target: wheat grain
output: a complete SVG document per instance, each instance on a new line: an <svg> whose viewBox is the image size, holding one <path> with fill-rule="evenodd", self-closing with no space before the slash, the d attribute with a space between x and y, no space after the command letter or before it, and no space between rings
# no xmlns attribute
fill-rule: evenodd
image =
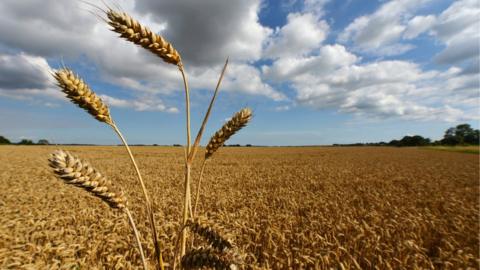
<svg viewBox="0 0 480 270"><path fill-rule="evenodd" d="M108 107L90 88L78 75L74 74L71 70L67 68L63 68L55 72L54 76L58 83L58 85L71 101L87 111L91 115L101 122L104 122L111 125L113 122Z"/></svg>
<svg viewBox="0 0 480 270"><path fill-rule="evenodd" d="M122 13L109 9L106 13L109 25L113 27L112 31L119 33L121 37L143 47L163 59L165 62L181 66L181 57L177 50L165 39L161 36L156 34L146 27L142 25L137 21L127 14L123 12Z"/></svg>
<svg viewBox="0 0 480 270"><path fill-rule="evenodd" d="M113 208L123 209L125 208L126 200L123 194L112 192L112 187L111 182L88 163L74 156L68 152L61 150L56 150L51 156L49 160L50 166L54 169L54 173L68 184L72 184L82 188L93 194L95 196L100 198L107 203Z"/></svg>
<svg viewBox="0 0 480 270"><path fill-rule="evenodd" d="M231 136L237 132L242 128L247 125L250 120L252 116L252 112L250 108L244 108L235 114L228 122L223 125L221 129L216 132L211 138L209 142L206 147L205 158L206 160L213 155Z"/></svg>

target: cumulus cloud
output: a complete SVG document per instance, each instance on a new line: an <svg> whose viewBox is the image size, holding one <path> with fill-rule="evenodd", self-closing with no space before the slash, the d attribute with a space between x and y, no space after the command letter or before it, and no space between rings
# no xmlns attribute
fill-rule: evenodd
<svg viewBox="0 0 480 270"><path fill-rule="evenodd" d="M359 17L347 26L338 37L338 41L342 43L352 43L361 51L369 53L379 54L378 49L387 46L394 46L403 48L396 54L401 54L414 47L404 44L396 44L401 39L403 34L407 32L407 36L411 36L426 31L426 29L419 29L419 27L424 28L424 25L419 25L417 21L422 19L418 18L407 25L413 11L414 11L430 0L392 0L382 5L378 10L371 14ZM391 48L383 50L389 55L393 55L397 50Z"/></svg>
<svg viewBox="0 0 480 270"><path fill-rule="evenodd" d="M265 76L271 80L292 80L296 77L306 73L314 73L314 75L324 75L329 73L333 70L340 67L351 65L359 59L355 55L347 51L344 46L336 44L337 45L327 45L320 48L318 54L313 56L299 57L285 57L276 61L270 66L263 66L262 69Z"/></svg>
<svg viewBox="0 0 480 270"><path fill-rule="evenodd" d="M13 98L32 100L32 95L36 96L41 95L49 97L58 98L62 96L60 92L55 90L54 83L50 73L51 69L45 58L30 55L23 53L16 54L0 54L0 95Z"/></svg>
<svg viewBox="0 0 480 270"><path fill-rule="evenodd" d="M393 0L382 4L375 12L355 18L336 38L342 45L329 42L330 28L325 17L325 4L329 0L305 0L300 8L288 14L285 25L273 30L259 23L259 13L265 3L260 0L245 0L223 1L216 0L140 1L119 0L118 2L127 12L167 38L181 52L192 89L212 89L215 85L225 58L229 55L231 60L221 90L253 97L264 97L273 101L287 101L288 105L273 104L272 110L282 111L301 105L321 110L327 108L351 114L372 117L398 117L417 120L441 119L450 121L463 118L478 105L479 20L480 10L475 0L456 1L440 14L415 14L428 0ZM78 1L32 0L17 1L5 0L0 2L0 95L18 98L41 95L58 98L62 96L52 85L48 61L58 61L62 56L67 62L94 65L100 80L131 91L128 98L119 98L109 92L101 95L110 106L140 111L176 112L177 108L165 103L161 97L182 89L182 81L176 68L151 55L148 51L118 38L105 23L89 13L93 8ZM435 58L436 63L447 65L447 71L427 70L412 60L390 61L361 57L362 53L393 56L412 50L415 39L426 33L439 40L445 47ZM288 85L288 97L282 88L277 89L276 85Z"/></svg>
<svg viewBox="0 0 480 270"><path fill-rule="evenodd" d="M281 29L277 29L275 36L271 38L265 52L266 57L275 58L300 55L306 54L317 48L319 48L326 37L329 28L327 23L323 20L319 20L316 16L310 13L306 13L302 14L298 13L290 13L287 17L287 22Z"/></svg>
<svg viewBox="0 0 480 270"><path fill-rule="evenodd" d="M479 43L480 37L480 20L478 19L480 16L480 4L474 0L464 0L455 2L438 16L438 21L433 30L435 36L445 44L446 48L436 56L436 62L444 64L455 64L467 60L474 61L478 61L480 47Z"/></svg>
<svg viewBox="0 0 480 270"><path fill-rule="evenodd" d="M403 37L406 39L412 39L429 30L435 25L436 21L436 17L433 15L429 15L425 16L416 16L409 21L406 29L404 33L403 32Z"/></svg>
<svg viewBox="0 0 480 270"><path fill-rule="evenodd" d="M455 121L472 117L462 114L464 108L471 108L477 99L475 95L476 91L472 75L459 75L461 69L457 68L446 73L424 71L415 63L404 61L380 61L375 63L361 64L352 62L343 66L331 66L327 68L328 72L323 72L325 67L307 70L290 78L296 93L296 103L319 110L326 109L337 109L342 112L351 113L357 115L378 118L397 117L405 119ZM446 101L455 98L451 103ZM458 106L465 106L459 110Z"/></svg>
<svg viewBox="0 0 480 270"><path fill-rule="evenodd" d="M44 59L48 59L59 62L61 57L67 62L75 63L80 60L95 65L101 79L108 83L127 89L135 90L132 100L124 100L136 104L127 107L138 110L142 108L164 110L161 106L138 103L142 96L168 95L175 91L181 91L183 85L177 69L152 55L147 51L117 37L102 20L92 15L89 11L100 12L93 7L78 1L62 1L48 0L44 1L32 0L19 1L7 0L0 3L0 22L4 27L0 28L0 50L21 52ZM230 56L230 65L224 85L228 91L243 93L249 95L259 95L276 100L281 100L286 97L262 81L261 74L256 68L248 63L259 59L268 36L272 33L271 29L260 24L258 18L261 1L257 0L226 2L210 0L206 1L136 1L118 0L117 3L132 16L155 31L159 32L175 45L182 54L191 83L192 90L200 88L214 88L220 68L226 57ZM5 66L4 84L11 83L16 89L32 82L39 83L36 79L19 81L7 77L7 69L13 66ZM104 7L102 1L93 1L94 4ZM21 96L25 91L17 90L15 96ZM48 89L38 93L49 93Z"/></svg>
<svg viewBox="0 0 480 270"><path fill-rule="evenodd" d="M136 1L136 9L143 15L151 16L157 23L164 23L168 26L162 33L175 45L187 62L197 66L216 65L223 62L226 57L230 56L232 60L250 61L259 59L261 55L262 45L272 30L259 24L258 14L261 2L260 0L240 0L226 1L208 0L204 1L190 0L166 1L146 0L144 1Z"/></svg>
<svg viewBox="0 0 480 270"><path fill-rule="evenodd" d="M106 95L100 95L100 98L107 103L110 107L128 108L132 108L136 111L157 111L173 113L178 113L178 109L174 107L168 107L164 105L162 101L154 98L149 97L141 99L131 100L116 98Z"/></svg>

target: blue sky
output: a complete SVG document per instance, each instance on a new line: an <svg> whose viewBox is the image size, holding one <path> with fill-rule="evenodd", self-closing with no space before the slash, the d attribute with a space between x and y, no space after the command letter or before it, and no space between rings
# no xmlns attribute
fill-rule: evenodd
<svg viewBox="0 0 480 270"><path fill-rule="evenodd" d="M124 0L106 3L120 7L142 23L171 41L182 56L192 89L192 130L196 133L226 57L230 57L230 63L203 142L235 112L246 106L252 107L255 115L251 124L232 139L230 143L266 145L302 145L386 141L416 134L439 140L447 128L464 122L479 127L479 63L480 3L475 0L448 1L444 0L341 1L315 0L262 1L258 0L179 0L175 1L139 0L131 1ZM177 69L146 51L118 38L97 15L104 16L100 11L79 1L4 0L0 4L0 134L13 141L46 139L55 143L82 143L115 144L119 141L107 126L96 121L83 111L69 103L55 85L50 72L64 64L79 74L110 107L113 117L130 143L157 144L185 143L184 100L181 76ZM104 8L102 1L90 0L94 4Z"/></svg>

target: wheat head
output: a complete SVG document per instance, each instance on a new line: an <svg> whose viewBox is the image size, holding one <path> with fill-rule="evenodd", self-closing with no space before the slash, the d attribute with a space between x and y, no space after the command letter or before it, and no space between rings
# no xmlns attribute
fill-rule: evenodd
<svg viewBox="0 0 480 270"><path fill-rule="evenodd" d="M181 265L183 269L196 269L203 268L207 267L219 270L234 270L238 269L238 268L233 259L228 256L230 254L217 254L214 250L206 248L201 248L197 249L193 249L188 252L182 257L181 261Z"/></svg>
<svg viewBox="0 0 480 270"><path fill-rule="evenodd" d="M247 125L247 123L251 120L252 116L252 112L250 108L244 108L236 113L228 122L223 125L221 129L216 132L211 138L209 142L206 147L205 158L206 160L213 155L231 136L237 132L242 128Z"/></svg>
<svg viewBox="0 0 480 270"><path fill-rule="evenodd" d="M206 221L198 219L193 220L189 220L186 225L193 232L200 236L208 243L214 248L222 252L226 251L233 248L233 244L227 239L218 233L218 229L206 223Z"/></svg>
<svg viewBox="0 0 480 270"><path fill-rule="evenodd" d="M181 66L181 57L177 50L165 39L161 36L156 34L146 27L142 25L137 21L127 14L123 12L122 13L109 9L106 13L108 20L108 24L113 27L112 31L119 33L121 37L143 47L163 59L165 62Z"/></svg>
<svg viewBox="0 0 480 270"><path fill-rule="evenodd" d="M120 193L112 192L112 183L108 180L100 173L88 163L74 156L66 151L58 150L53 152L49 160L49 165L54 169L54 173L68 184L75 185L84 189L91 193L95 196L100 198L107 203L113 208L124 209L126 205L126 198Z"/></svg>
<svg viewBox="0 0 480 270"><path fill-rule="evenodd" d="M58 85L71 101L87 111L90 114L100 121L111 125L113 122L108 107L90 88L78 75L74 74L71 70L67 68L63 68L55 72L53 75L57 81Z"/></svg>

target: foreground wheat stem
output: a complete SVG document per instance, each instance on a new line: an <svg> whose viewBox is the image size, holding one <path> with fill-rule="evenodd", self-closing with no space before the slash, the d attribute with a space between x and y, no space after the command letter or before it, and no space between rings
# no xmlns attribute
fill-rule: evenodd
<svg viewBox="0 0 480 270"><path fill-rule="evenodd" d="M191 194L190 189L190 182L191 162L188 158L190 153L191 147L190 116L190 102L188 82L186 76L182 63L179 64L179 69L182 75L184 86L185 91L186 113L186 122L187 140L186 151L185 164L184 203L182 225L186 224L188 219ZM184 229L182 232L181 247L181 256L185 256L186 249L187 233Z"/></svg>
<svg viewBox="0 0 480 270"><path fill-rule="evenodd" d="M219 78L213 95L206 113L205 114L202 124L198 132L191 151L188 157L191 162L194 158L197 151L205 128L207 123L215 100L226 70L229 60L228 58L227 58Z"/></svg>
<svg viewBox="0 0 480 270"><path fill-rule="evenodd" d="M115 123L112 122L111 126L122 142L128 153L128 154L136 172L137 177L141 185L147 208L147 213L149 217L150 224L152 232L152 236L154 244L156 257L159 263L159 267L163 270L164 268L163 258L162 256L160 244L157 238L157 233L152 209L152 205L142 177L137 164L135 160L128 144L122 134L118 128Z"/></svg>
<svg viewBox="0 0 480 270"><path fill-rule="evenodd" d="M191 163L192 162L198 149L202 136L210 115L211 111L212 108L216 98L227 67L228 65L229 59L227 58L219 78L213 95L209 104L209 106L206 112L201 126L198 132L190 153L188 153L188 159ZM191 219L195 216L195 211L192 211L191 198L189 198L189 206ZM203 165L202 167L202 173L203 171ZM198 190L197 192L197 198L198 196Z"/></svg>
<svg viewBox="0 0 480 270"><path fill-rule="evenodd" d="M147 266L144 254L139 235L138 231L135 224L132 216L128 208L125 208L125 212L127 215L131 226L134 232L134 234L141 257L142 262L143 264L143 268L146 270L148 269L148 266Z"/></svg>
<svg viewBox="0 0 480 270"><path fill-rule="evenodd" d="M202 180L205 167L208 159L204 159L202 165L199 178L197 184L196 190L195 201L193 209L193 218L197 217L196 216L196 212L199 199L200 189Z"/></svg>

